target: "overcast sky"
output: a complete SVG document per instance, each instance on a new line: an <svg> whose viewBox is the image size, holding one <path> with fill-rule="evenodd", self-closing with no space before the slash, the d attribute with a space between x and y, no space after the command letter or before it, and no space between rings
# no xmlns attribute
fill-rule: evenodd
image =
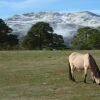
<svg viewBox="0 0 100 100"><path fill-rule="evenodd" d="M20 14L34 12L48 11L55 12L57 11L62 12L72 12L87 11L91 11L95 13L100 14L100 0L0 0L0 18L7 18L12 16L16 14Z"/></svg>

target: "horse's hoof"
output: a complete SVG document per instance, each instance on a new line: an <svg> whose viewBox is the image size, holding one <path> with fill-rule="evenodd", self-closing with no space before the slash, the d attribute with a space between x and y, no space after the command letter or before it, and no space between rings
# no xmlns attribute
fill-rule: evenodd
<svg viewBox="0 0 100 100"><path fill-rule="evenodd" d="M86 83L86 81L83 82Z"/></svg>
<svg viewBox="0 0 100 100"><path fill-rule="evenodd" d="M96 83L94 79L93 83Z"/></svg>
<svg viewBox="0 0 100 100"><path fill-rule="evenodd" d="M75 79L74 79L71 81L75 82Z"/></svg>
<svg viewBox="0 0 100 100"><path fill-rule="evenodd" d="M100 84L100 83L98 84L99 86Z"/></svg>

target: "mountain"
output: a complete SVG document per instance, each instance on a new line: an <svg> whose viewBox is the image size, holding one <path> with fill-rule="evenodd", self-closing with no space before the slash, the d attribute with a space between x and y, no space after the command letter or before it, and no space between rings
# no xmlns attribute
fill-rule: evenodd
<svg viewBox="0 0 100 100"><path fill-rule="evenodd" d="M40 21L42 21L50 23L50 24L53 28L55 33L60 34L64 36L65 43L69 43L70 45L71 38L75 35L76 31L79 27L87 26L92 27L96 27L100 26L100 15L97 15L91 12L85 11L82 12L68 13L50 12L44 12L32 13L28 13L20 15L15 15L12 17L5 20L5 21L8 25L10 27L14 30L14 33L18 34L20 37L26 34L28 30L29 30L31 26Z"/></svg>

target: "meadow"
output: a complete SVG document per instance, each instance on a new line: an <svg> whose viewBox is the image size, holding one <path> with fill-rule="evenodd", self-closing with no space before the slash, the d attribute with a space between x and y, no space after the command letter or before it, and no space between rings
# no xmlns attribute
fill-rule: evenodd
<svg viewBox="0 0 100 100"><path fill-rule="evenodd" d="M75 72L75 76L76 82L73 82L69 80L68 75L68 57L71 52L73 52L74 51L69 51L65 50L67 51L0 51L0 100L100 100L100 85L93 84L90 75L89 71L88 74L87 81L86 85L83 81L83 72ZM90 52L96 60L97 63L100 69L100 50L93 50L91 51L78 51L83 53Z"/></svg>

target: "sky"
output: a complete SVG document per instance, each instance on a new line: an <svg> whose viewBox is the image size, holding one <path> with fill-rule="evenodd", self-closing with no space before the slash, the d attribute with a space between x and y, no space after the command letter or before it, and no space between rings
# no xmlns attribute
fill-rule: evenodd
<svg viewBox="0 0 100 100"><path fill-rule="evenodd" d="M42 12L46 11L47 13L47 11L54 12L75 12L86 11L90 11L95 13L100 14L100 0L0 0L0 18L8 18L14 15L19 14L27 13L36 12Z"/></svg>

